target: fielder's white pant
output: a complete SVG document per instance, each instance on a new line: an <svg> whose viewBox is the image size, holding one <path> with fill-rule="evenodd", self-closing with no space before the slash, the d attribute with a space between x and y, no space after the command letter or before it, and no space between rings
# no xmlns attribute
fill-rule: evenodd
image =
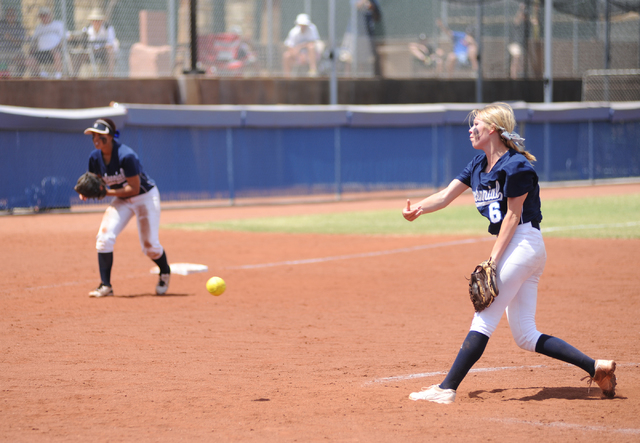
<svg viewBox="0 0 640 443"><path fill-rule="evenodd" d="M512 334L517 345L526 350L534 352L538 340L542 334L536 328L535 319L538 283L546 262L546 252L544 242L540 231L532 227L530 222L518 226L511 241L497 266L499 295L495 299L491 306L479 313L475 313L470 330L478 332L490 337L495 330L505 309Z"/></svg>
<svg viewBox="0 0 640 443"><path fill-rule="evenodd" d="M105 212L97 235L96 248L99 253L108 253L113 252L116 239L134 215L136 216L140 242L143 253L153 260L159 259L163 253L163 248L159 241L160 207L160 195L156 185L150 191L144 194L129 198L114 198L110 205Z"/></svg>

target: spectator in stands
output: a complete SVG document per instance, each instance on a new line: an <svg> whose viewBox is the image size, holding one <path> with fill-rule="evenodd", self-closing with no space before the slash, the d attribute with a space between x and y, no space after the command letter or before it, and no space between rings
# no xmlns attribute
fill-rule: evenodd
<svg viewBox="0 0 640 443"><path fill-rule="evenodd" d="M309 16L303 13L297 16L294 27L290 31L284 42L286 48L283 55L283 67L285 76L290 78L292 69L296 65L309 65L309 76L318 76L317 65L323 49L323 43L320 38L317 28L311 21Z"/></svg>
<svg viewBox="0 0 640 443"><path fill-rule="evenodd" d="M254 65L257 61L257 56L249 43L244 39L242 28L238 24L230 27L230 33L237 36L239 40L238 46L234 56L234 60L230 63L235 69L240 69L244 72L250 66Z"/></svg>
<svg viewBox="0 0 640 443"><path fill-rule="evenodd" d="M508 50L510 57L510 79L517 79L523 70L523 54L524 34L525 4L522 3L513 19L512 25L510 28L510 42L508 45Z"/></svg>
<svg viewBox="0 0 640 443"><path fill-rule="evenodd" d="M452 50L446 57L445 63L448 76L451 76L456 65L465 66L470 65L475 74L478 70L478 47L476 41L471 35L471 31L464 32L460 31L453 31L445 26L439 18L437 24L443 33L451 39L453 46Z"/></svg>
<svg viewBox="0 0 640 443"><path fill-rule="evenodd" d="M12 71L15 75L22 76L25 66L25 58L22 49L22 45L25 40L25 29L18 20L17 12L15 8L10 7L6 9L4 17L0 22L0 72L4 72L8 76Z"/></svg>
<svg viewBox="0 0 640 443"><path fill-rule="evenodd" d="M60 20L53 20L51 9L47 7L40 7L38 14L41 23L37 25L31 38L28 58L26 64L32 76L40 69L40 77L48 77L48 72L41 69L42 65L47 65L52 64L55 72L53 77L61 79L63 67L61 49L60 47L65 34L64 25Z"/></svg>
<svg viewBox="0 0 640 443"><path fill-rule="evenodd" d="M429 43L425 34L421 32L417 42L411 42L408 44L409 50L412 54L415 62L419 64L421 67L436 68L436 72L440 72L442 67L444 52L441 48L437 48Z"/></svg>
<svg viewBox="0 0 640 443"><path fill-rule="evenodd" d="M379 44L379 39L382 33L380 24L381 22L382 15L380 6L377 0L359 0L357 4L357 8L364 18L365 28L369 39L374 60L374 74L377 78L382 76L382 70L380 57L378 48Z"/></svg>
<svg viewBox="0 0 640 443"><path fill-rule="evenodd" d="M510 56L510 69L509 74L512 79L523 77L527 77L531 74L528 69L533 69L533 76L536 78L541 78L544 65L543 61L542 34L539 14L541 13L539 2L526 2L521 4L513 19L512 25L510 28L508 51Z"/></svg>
<svg viewBox="0 0 640 443"><path fill-rule="evenodd" d="M87 49L92 50L96 60L106 65L106 72L107 76L113 75L117 53L119 49L119 42L116 37L115 28L105 21L105 16L100 8L94 8L88 17L90 25L83 29L87 42ZM82 63L86 63L90 60L88 53L83 53L74 58L74 70L77 71Z"/></svg>
<svg viewBox="0 0 640 443"><path fill-rule="evenodd" d="M349 20L338 56L339 60L345 64L346 71L356 73L361 71L370 67L371 59L373 59L373 75L377 77L383 76L379 51L380 40L384 33L382 29L382 16L380 6L377 0L358 0L355 4L355 11L356 17ZM356 32L353 32L353 21L355 18Z"/></svg>

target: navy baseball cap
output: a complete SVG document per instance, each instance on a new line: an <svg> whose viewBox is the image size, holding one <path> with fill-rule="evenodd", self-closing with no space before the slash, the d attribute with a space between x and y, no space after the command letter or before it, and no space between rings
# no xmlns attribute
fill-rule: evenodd
<svg viewBox="0 0 640 443"><path fill-rule="evenodd" d="M84 134L88 134L92 132L100 134L107 134L114 135L115 131L111 124L106 121L102 119L97 119L94 123L92 127L85 129Z"/></svg>

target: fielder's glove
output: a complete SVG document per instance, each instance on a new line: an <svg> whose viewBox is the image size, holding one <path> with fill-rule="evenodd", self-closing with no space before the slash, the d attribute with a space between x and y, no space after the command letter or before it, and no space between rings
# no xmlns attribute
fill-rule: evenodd
<svg viewBox="0 0 640 443"><path fill-rule="evenodd" d="M74 188L75 191L87 198L92 198L101 199L106 196L107 186L103 178L100 176L91 172L87 172L80 176Z"/></svg>
<svg viewBox="0 0 640 443"><path fill-rule="evenodd" d="M499 293L496 281L497 277L497 268L495 262L490 259L478 265L472 273L469 282L469 290L470 298L476 312L480 312L490 306Z"/></svg>

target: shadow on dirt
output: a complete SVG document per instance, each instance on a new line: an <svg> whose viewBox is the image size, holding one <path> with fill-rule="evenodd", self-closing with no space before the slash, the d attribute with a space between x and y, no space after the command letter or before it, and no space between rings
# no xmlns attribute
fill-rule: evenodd
<svg viewBox="0 0 640 443"><path fill-rule="evenodd" d="M150 297L161 298L180 297L184 297L193 296L196 294L183 294L173 293L161 295L158 295L154 293L144 293L142 294L117 295L116 294L115 298L129 298Z"/></svg>
<svg viewBox="0 0 640 443"><path fill-rule="evenodd" d="M502 401L542 401L552 399L579 400L602 400L600 389L596 387L592 387L590 391L587 387L530 387L526 388L496 389L489 391L480 390L469 392L469 398L490 399L495 394L501 394ZM539 389L537 393L520 397L515 391L522 390L529 391ZM626 399L618 395L614 399Z"/></svg>

